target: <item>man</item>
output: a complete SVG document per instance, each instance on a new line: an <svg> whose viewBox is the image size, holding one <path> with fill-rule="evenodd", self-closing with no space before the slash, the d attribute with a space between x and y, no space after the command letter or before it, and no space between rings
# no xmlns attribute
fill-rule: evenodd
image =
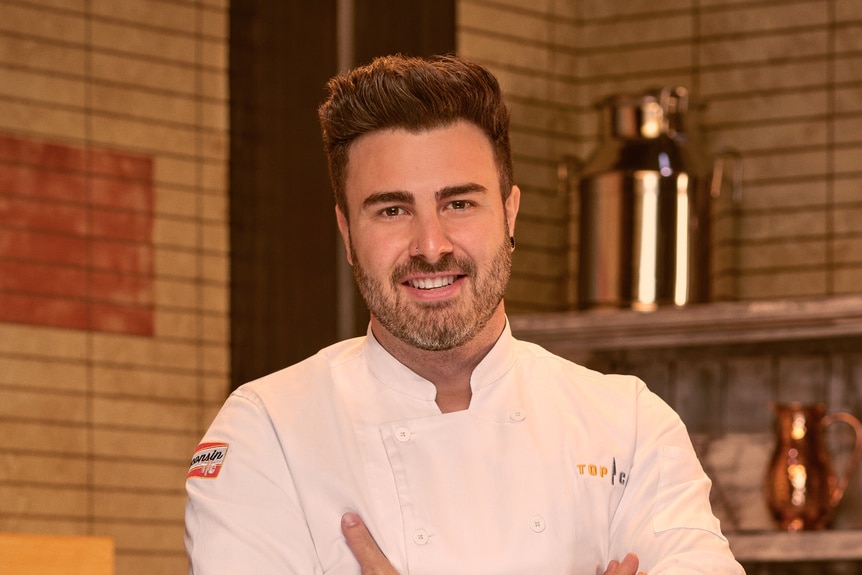
<svg viewBox="0 0 862 575"><path fill-rule="evenodd" d="M520 192L513 182L507 111L496 80L484 67L452 57L425 59L386 57L330 81L330 95L319 111L336 200L336 218L357 283L372 315L367 336L332 345L305 361L239 388L226 402L195 454L189 474L186 542L192 573L421 575L594 575L634 575L639 568L653 575L677 573L741 574L708 504L709 483L694 454L685 429L675 413L635 378L597 374L511 336L502 299L509 279Z"/></svg>

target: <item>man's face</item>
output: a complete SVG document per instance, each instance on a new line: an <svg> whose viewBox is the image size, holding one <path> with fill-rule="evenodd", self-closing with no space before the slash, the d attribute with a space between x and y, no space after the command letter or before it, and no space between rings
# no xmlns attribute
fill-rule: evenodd
<svg viewBox="0 0 862 575"><path fill-rule="evenodd" d="M479 128L466 121L446 127L415 133L400 129L382 130L361 136L350 147L345 190L351 221L338 211L338 222L360 290L370 310L373 330L381 327L408 345L425 350L443 350L458 347L474 338L502 308L500 304L510 276L511 256L509 237L513 232L520 194L516 187L504 204L501 199L499 177L490 142Z"/></svg>

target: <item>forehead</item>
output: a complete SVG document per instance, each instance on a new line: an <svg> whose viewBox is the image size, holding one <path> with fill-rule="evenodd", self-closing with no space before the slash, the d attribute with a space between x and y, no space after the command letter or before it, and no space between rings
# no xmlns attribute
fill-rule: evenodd
<svg viewBox="0 0 862 575"><path fill-rule="evenodd" d="M381 130L366 134L356 139L349 148L345 186L349 202L360 201L368 194L395 190L408 191L416 194L428 191L433 192L447 186L477 183L488 189L499 190L498 173L491 142L481 129L471 123L462 121L447 126L415 132L400 128Z"/></svg>

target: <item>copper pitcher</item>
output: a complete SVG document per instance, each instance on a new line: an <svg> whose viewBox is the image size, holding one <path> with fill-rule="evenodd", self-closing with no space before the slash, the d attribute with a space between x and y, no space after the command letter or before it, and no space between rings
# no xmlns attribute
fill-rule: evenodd
<svg viewBox="0 0 862 575"><path fill-rule="evenodd" d="M832 518L833 512L843 496L846 488L862 457L862 423L850 413L838 412L826 415L826 405L816 404L787 403L774 405L776 445L766 476L767 504L779 528L789 531L824 529ZM855 447L840 478L834 473L824 439L825 429L834 422L843 422L851 426L855 434Z"/></svg>

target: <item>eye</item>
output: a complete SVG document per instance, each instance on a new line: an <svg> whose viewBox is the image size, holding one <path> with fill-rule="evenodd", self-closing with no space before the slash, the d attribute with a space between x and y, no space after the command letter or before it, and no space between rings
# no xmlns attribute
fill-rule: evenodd
<svg viewBox="0 0 862 575"><path fill-rule="evenodd" d="M383 208L380 212L382 216L387 217L396 217L402 215L406 213L401 207L395 206L388 206L390 207Z"/></svg>
<svg viewBox="0 0 862 575"><path fill-rule="evenodd" d="M449 206L453 209L458 211L466 209L473 205L471 201L465 200L455 200L450 202Z"/></svg>

